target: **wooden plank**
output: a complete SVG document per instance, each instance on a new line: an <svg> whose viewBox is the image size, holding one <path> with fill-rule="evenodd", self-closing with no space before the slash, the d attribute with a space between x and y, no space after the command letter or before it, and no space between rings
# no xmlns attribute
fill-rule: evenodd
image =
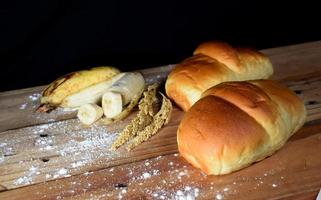
<svg viewBox="0 0 321 200"><path fill-rule="evenodd" d="M75 118L76 115L75 111L71 111L67 109L63 109L59 108L49 113L35 113L35 110L39 105L41 91L46 87L44 86L30 88L5 92L0 93L0 131L19 128L29 126L43 124L58 121ZM148 84L156 82L161 82L165 80L169 72L173 67L173 65L166 65L168 66L140 70L144 76Z"/></svg>
<svg viewBox="0 0 321 200"><path fill-rule="evenodd" d="M89 127L85 127L76 119L54 122L53 123L0 132L0 149L3 155L0 165L0 184L8 189L12 189L24 186L83 173L87 171L94 171L108 167L126 164L137 161L171 153L177 152L176 135L176 131L179 123L183 115L182 111L175 107L172 116L170 123L165 127L154 137L149 141L140 146L132 152L127 152L124 147L120 151L112 152L108 150L116 135L135 114L134 112L129 118L122 122L113 124L110 126L105 126L98 124ZM307 76L294 77L282 81L287 85L301 97L306 105L308 117L307 122L321 119L321 97L319 91L321 91L321 73L314 73Z"/></svg>
<svg viewBox="0 0 321 200"><path fill-rule="evenodd" d="M45 182L34 185L0 193L0 199L117 199L121 198L126 199L178 199L183 197L192 199L195 197L202 199L240 199L315 199L321 186L321 174L320 172L321 160L319 156L321 151L321 124L307 125L302 129L279 151L270 157L249 167L234 173L223 176L206 176L199 170L194 168L177 154L166 155L143 161L87 173L53 181Z"/></svg>
<svg viewBox="0 0 321 200"><path fill-rule="evenodd" d="M61 108L55 110L50 113L36 113L35 110L39 105L40 89L43 87L38 87L34 90L32 88L28 90L19 91L15 94L0 93L0 107L1 111L0 116L0 131L23 127L47 123L73 118L76 116L75 112L66 110Z"/></svg>
<svg viewBox="0 0 321 200"><path fill-rule="evenodd" d="M133 151L129 152L124 147L115 152L109 150L111 143L115 138L117 132L123 128L126 123L136 114L134 112L127 120L106 127L101 125L86 127L82 126L78 120L74 119L43 125L12 130L0 133L0 149L3 155L0 165L0 184L4 186L8 189L19 187L81 173L126 163L130 163L135 161L167 154L177 152L176 138L175 131L183 113L176 108L173 113L173 117L170 123L165 127L148 143L143 144L138 148Z"/></svg>
<svg viewBox="0 0 321 200"><path fill-rule="evenodd" d="M311 73L303 75L303 74L298 76L292 77L287 77L280 81L288 87L293 91L304 101L307 111L307 116L308 114L307 121L309 122L315 120L317 120L321 118L321 94L321 71L316 71L313 73Z"/></svg>
<svg viewBox="0 0 321 200"><path fill-rule="evenodd" d="M321 41L312 42L287 46L268 49L261 51L265 54L270 57L271 60L274 67L274 72L273 79L282 79L286 77L292 76L296 76L301 74L310 73L321 70Z"/></svg>
<svg viewBox="0 0 321 200"><path fill-rule="evenodd" d="M159 183L168 179L174 183L160 184L167 193L159 193L158 199L163 195L170 198L182 193L186 195L190 194L190 190L185 190L183 183L195 183L194 187L201 188L212 187L211 178L207 177L191 167L183 160L172 154L177 151L176 138L176 132L177 126L183 114L179 109L175 108L171 122L149 141L140 146L132 152L127 152L124 148L115 153L107 151L116 134L129 120L106 127L100 125L89 127L82 127L74 117L74 112L63 112L59 110L43 116L33 113L33 107L36 106L37 100L35 91L41 91L41 87L0 93L0 148L0 191L10 190L0 193L0 199L4 198L21 199L23 193L30 189L31 193L26 193L30 199L37 198L53 197L57 196L79 198L104 197L108 194L112 198L120 197L155 198L153 190L160 190ZM321 42L317 42L267 50L263 50L270 56L276 71L274 78L280 80L298 94L305 102L308 113L308 122L302 130L292 138L289 144L297 144L287 152L289 158L300 160L293 163L298 167L293 168L291 159L286 159L282 166L290 171L284 169L282 173L290 172L295 174L294 178L290 177L288 185L284 185L286 189L277 190L279 187L262 187L252 194L247 194L256 191L251 180L237 187L241 190L227 196L232 198L242 194L246 197L261 198L258 194L263 190L263 197L270 198L282 197L290 199L295 196L312 197L316 194L317 184L320 189L320 180L321 168L319 156L319 143L312 143L320 138L321 101L320 97L321 85L321 58L320 54ZM161 81L165 79L172 66L160 68L147 69L142 71L149 82ZM205 189L206 196L199 197L214 198L223 190L225 196L224 188L213 189ZM130 185L132 192L127 188L125 192L121 189L116 189L112 184L116 181L124 181ZM155 158L151 160L149 171L145 172L149 160L137 163L133 162L168 154L172 155ZM236 172L247 179L254 179L250 172L241 174L248 169ZM298 168L308 156L308 162L314 163L311 167L309 163L304 169ZM224 183L224 178L229 176L222 176L221 178L215 177L215 183ZM275 167L272 163L263 166L257 171ZM67 182L71 180L84 181L77 187L73 186L75 181ZM117 171L111 176L104 176L112 169ZM172 159L178 164L173 167L167 161ZM300 71L300 66L310 65L307 70ZM19 108L27 102L26 109ZM166 164L160 164L157 168L153 162ZM88 171L95 172L91 174L82 174ZM184 175L186 169L191 173ZM301 151L297 155L291 152ZM55 189L46 190L47 186ZM298 175L302 176L304 180L300 180ZM92 179L88 180L89 175L92 175ZM316 151L311 146L316 145ZM131 173L131 169L138 169ZM277 167L281 163L275 163ZM180 171L182 176L178 178ZM193 192L198 193L194 188ZM280 160L285 159L281 156Z"/></svg>
<svg viewBox="0 0 321 200"><path fill-rule="evenodd" d="M49 114L35 114L34 111L35 107L39 104L39 100L30 96L33 95L34 97L39 95L44 86L0 93L0 131L24 127L68 119L75 118L75 112L63 112L59 109ZM264 50L262 52L269 56L274 66L274 74L273 79L282 79L286 77L302 74L302 69L304 69L304 74L321 70L321 58L320 54L321 50L321 41L288 46ZM166 66L140 70L144 75L149 83L153 82L164 81L174 65Z"/></svg>

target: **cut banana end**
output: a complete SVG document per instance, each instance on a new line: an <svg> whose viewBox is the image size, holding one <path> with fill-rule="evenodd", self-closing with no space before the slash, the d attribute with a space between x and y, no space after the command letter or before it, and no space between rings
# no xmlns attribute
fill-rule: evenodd
<svg viewBox="0 0 321 200"><path fill-rule="evenodd" d="M109 91L105 93L102 98L102 106L104 115L108 118L112 118L116 116L122 112L123 106L122 96L120 93L116 92Z"/></svg>
<svg viewBox="0 0 321 200"><path fill-rule="evenodd" d="M77 116L82 123L86 125L90 125L99 119L103 116L103 109L99 106L95 104L85 104L81 106L80 106L78 110Z"/></svg>
<svg viewBox="0 0 321 200"><path fill-rule="evenodd" d="M144 90L142 89L139 93L135 95L129 104L124 108L123 108L122 112L118 114L118 115L112 118L105 118L101 121L106 125L107 125L111 123L119 121L125 118L130 114L133 109L138 103L142 95Z"/></svg>

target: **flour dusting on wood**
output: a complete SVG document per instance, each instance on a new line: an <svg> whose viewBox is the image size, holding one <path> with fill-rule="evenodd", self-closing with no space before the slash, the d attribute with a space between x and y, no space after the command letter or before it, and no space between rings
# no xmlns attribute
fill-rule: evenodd
<svg viewBox="0 0 321 200"><path fill-rule="evenodd" d="M10 173L13 169L5 167L9 163L16 163L14 170L24 171L19 176L17 172L16 178L12 180L12 184L18 186L28 185L35 182L44 181L65 177L69 177L73 174L78 174L93 164L101 159L107 160L111 160L115 157L122 157L117 152L108 151L118 132L109 131L107 127L97 125L93 125L89 127L85 127L76 120L67 120L37 126L24 128L13 131L7 131L8 133L0 136L0 166L1 176ZM25 154L25 149L28 149L29 154Z"/></svg>

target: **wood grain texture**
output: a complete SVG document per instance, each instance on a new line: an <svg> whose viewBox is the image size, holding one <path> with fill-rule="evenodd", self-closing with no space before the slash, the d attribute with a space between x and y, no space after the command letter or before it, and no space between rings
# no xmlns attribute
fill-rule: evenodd
<svg viewBox="0 0 321 200"><path fill-rule="evenodd" d="M321 70L320 58L321 46L321 41L314 42L306 43L295 45L293 45L282 47L273 48L269 49L260 51L267 55L271 59L274 69L273 78L278 80L280 79L284 79L285 77L294 76L302 74L313 73Z"/></svg>
<svg viewBox="0 0 321 200"><path fill-rule="evenodd" d="M35 109L39 106L40 102L39 96L41 92L46 86L40 86L38 87L28 88L26 89L9 91L0 93L0 131L6 131L4 130L14 129L41 124L75 118L76 117L76 113L72 111L67 112L63 109L56 109L49 113L35 113ZM165 80L169 72L173 67L175 65L168 65L166 66L140 70L148 84L157 82L161 82Z"/></svg>
<svg viewBox="0 0 321 200"><path fill-rule="evenodd" d="M186 197L198 197L202 199L213 199L221 197L225 199L294 199L314 199L321 186L321 75L321 42L309 43L266 50L262 51L271 57L275 70L274 78L286 85L303 99L307 108L308 120L304 127L290 139L286 146L272 156L241 171L226 176L206 176L183 160L177 155L176 130L183 115L182 111L175 107L170 123L156 135L130 153L123 148L116 152L111 152L107 149L116 135L135 114L135 112L125 121L107 126L97 125L90 127L84 127L76 120L74 111L65 112L60 109L49 114L40 114L32 112L38 103L32 95L40 92L43 87L38 87L0 93L0 174L0 195L0 199L49 199L57 198L76 199L117 199L121 197L125 199L178 199L182 195ZM141 70L149 83L163 81L173 66Z"/></svg>
<svg viewBox="0 0 321 200"><path fill-rule="evenodd" d="M149 141L144 143L133 151L127 152L124 147L115 153L108 150L111 143L113 133L118 132L134 117L136 113L132 113L132 115L124 121L120 123L116 123L111 126L98 125L89 127L82 126L77 119L73 119L50 123L50 124L34 126L6 131L0 133L0 141L10 146L10 152L3 152L6 159L0 165L0 183L8 189L12 189L45 181L49 181L59 178L63 178L66 174L59 174L59 169L63 168L68 170L68 175L74 175L86 172L129 163L136 161L170 153L177 152L176 135L176 131L183 114L176 106L173 111L170 123L165 127L154 137ZM315 77L311 75L304 77L291 77L293 79L283 80L283 84L285 84L298 94L304 101L306 106L308 115L307 122L311 122L315 120L321 119L321 98L318 91L321 91L321 77L317 73ZM32 180L23 181L21 184L17 184L17 180L22 177L28 177L30 170L34 165L40 173L32 176ZM86 163L80 167L74 168L71 166L86 162ZM89 145L89 148L82 147L82 145ZM97 144L91 142L93 141L101 141ZM42 159L48 159L44 163ZM41 142L45 144L42 147ZM77 151L77 155L73 154Z"/></svg>
<svg viewBox="0 0 321 200"><path fill-rule="evenodd" d="M67 174L72 175L102 169L108 167L125 164L144 159L177 152L176 135L176 130L183 113L175 107L170 123L165 127L159 131L159 133L148 142L144 143L134 150L129 152L123 147L115 152L108 150L111 146L111 141L114 141L116 134L136 113L134 113L122 123L113 124L112 126L102 126L86 127L82 126L78 120L74 119L68 120L61 122L56 122L44 127L42 125L34 127L29 127L2 132L0 135L0 141L6 144L7 148L3 147L3 149L10 149L10 152L3 151L5 158L0 164L0 184L9 189L65 177ZM17 180L22 177L33 177L28 180L17 185ZM33 174L29 176L34 166L40 174ZM69 172L65 174L59 174L59 169L65 169ZM43 147L41 141L46 144ZM72 167L78 165L80 167Z"/></svg>
<svg viewBox="0 0 321 200"><path fill-rule="evenodd" d="M291 139L279 152L268 158L249 167L229 175L219 176L207 176L187 163L187 162L176 154L161 156L151 159L143 161L101 170L90 173L86 173L62 179L42 183L18 189L0 193L0 198L7 199L20 199L26 197L30 199L53 199L57 197L67 199L117 199L121 196L125 199L163 199L176 199L181 194L177 191L195 193L195 189L199 190L197 196L201 199L215 199L216 195L221 195L226 199L296 199L301 196L302 199L314 199L321 186L321 175L320 171L321 159L316 159L315 155L320 155L321 149L321 124L317 125L307 125L296 134L296 137ZM145 172L151 175L144 178ZM310 132L307 136L305 132Z"/></svg>
<svg viewBox="0 0 321 200"><path fill-rule="evenodd" d="M37 87L5 92L0 93L0 131L1 131L35 125L67 119L75 118L75 112L65 113L54 111L50 114L36 115L34 114L35 106L39 104L39 102L30 100L29 96L35 94L40 94L41 90L46 86L41 86ZM309 73L313 73L316 71L321 71L321 58L320 54L321 50L321 41L314 42L275 48L260 51L271 58L274 68L274 74L272 78L278 80L283 79L286 77ZM143 74L149 84L150 83L165 80L169 72L173 67L175 65L168 65L166 66L140 70ZM19 109L24 105L25 105L25 109Z"/></svg>

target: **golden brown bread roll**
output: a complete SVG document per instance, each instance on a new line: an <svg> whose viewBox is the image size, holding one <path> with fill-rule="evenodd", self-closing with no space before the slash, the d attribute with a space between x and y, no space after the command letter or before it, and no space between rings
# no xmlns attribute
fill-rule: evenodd
<svg viewBox="0 0 321 200"><path fill-rule="evenodd" d="M205 90L222 82L231 81L239 81L257 79L264 79L270 77L273 72L272 64L266 56L257 51L241 48L233 48L228 44L220 42L207 42L200 45L195 51L193 56L185 60L174 68L167 79L165 87L167 95L173 100L186 112L200 97Z"/></svg>
<svg viewBox="0 0 321 200"><path fill-rule="evenodd" d="M274 81L268 80L255 80L257 81L239 82L229 82L223 83L211 88L204 92L201 99L193 105L183 118L178 128L177 137L179 151L182 156L194 166L204 171L205 173L215 175L226 174L243 168L272 154L283 146L290 136L300 128L305 123L306 113L303 102L291 91L285 87Z"/></svg>

